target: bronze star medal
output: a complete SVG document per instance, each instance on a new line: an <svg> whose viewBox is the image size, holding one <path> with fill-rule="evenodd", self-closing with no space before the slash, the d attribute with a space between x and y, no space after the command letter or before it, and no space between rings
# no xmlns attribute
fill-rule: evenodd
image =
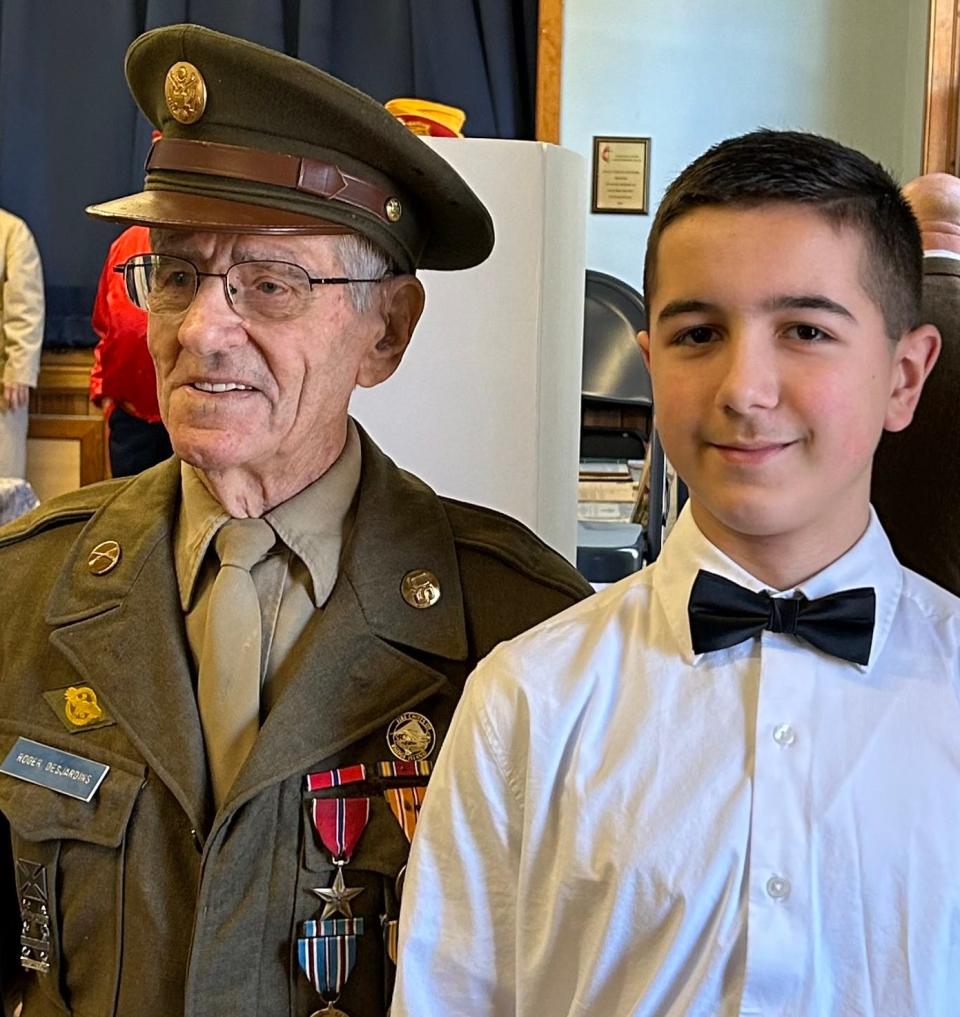
<svg viewBox="0 0 960 1017"><path fill-rule="evenodd" d="M344 880L342 868L338 868L332 885L328 888L312 888L312 892L316 894L326 903L321 916L322 921L334 915L341 914L348 918L353 918L352 909L349 902L363 892L363 888L355 888L347 887Z"/></svg>

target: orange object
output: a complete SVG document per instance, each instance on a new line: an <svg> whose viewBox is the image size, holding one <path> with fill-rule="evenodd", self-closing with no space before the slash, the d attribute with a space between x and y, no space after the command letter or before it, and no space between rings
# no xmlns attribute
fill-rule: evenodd
<svg viewBox="0 0 960 1017"><path fill-rule="evenodd" d="M426 100L407 98L397 98L387 102L384 107L414 133L423 136L446 137L463 137L462 130L466 117L465 112L459 108Z"/></svg>

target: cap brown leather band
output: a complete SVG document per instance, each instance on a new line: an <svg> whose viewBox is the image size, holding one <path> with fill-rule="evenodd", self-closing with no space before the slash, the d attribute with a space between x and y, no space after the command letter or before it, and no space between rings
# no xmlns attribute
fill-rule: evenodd
<svg viewBox="0 0 960 1017"><path fill-rule="evenodd" d="M385 223L391 224L385 212L387 200L393 197L374 185L345 173L335 165L297 156L205 141L169 138L161 138L154 143L146 162L145 171L160 170L213 175L288 188L332 200L346 203L369 211Z"/></svg>

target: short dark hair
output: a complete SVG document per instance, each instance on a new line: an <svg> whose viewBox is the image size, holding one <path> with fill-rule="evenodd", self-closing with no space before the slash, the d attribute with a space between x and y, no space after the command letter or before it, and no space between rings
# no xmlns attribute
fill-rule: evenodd
<svg viewBox="0 0 960 1017"><path fill-rule="evenodd" d="M848 226L858 230L864 240L865 260L861 269L863 286L882 314L888 335L894 341L919 324L922 280L922 246L918 224L895 179L880 165L859 152L812 133L763 129L718 143L684 169L667 190L657 212L648 239L644 270L644 287L648 308L655 284L657 254L663 231L680 217L700 207L718 205L748 208L775 202L806 204L836 227Z"/></svg>

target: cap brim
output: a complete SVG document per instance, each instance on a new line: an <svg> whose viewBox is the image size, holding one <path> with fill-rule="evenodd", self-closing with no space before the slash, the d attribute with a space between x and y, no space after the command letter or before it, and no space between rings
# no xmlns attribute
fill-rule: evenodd
<svg viewBox="0 0 960 1017"><path fill-rule="evenodd" d="M86 212L94 218L139 225L201 231L276 234L348 234L356 231L347 226L288 210L189 193L159 190L150 190L86 207Z"/></svg>

